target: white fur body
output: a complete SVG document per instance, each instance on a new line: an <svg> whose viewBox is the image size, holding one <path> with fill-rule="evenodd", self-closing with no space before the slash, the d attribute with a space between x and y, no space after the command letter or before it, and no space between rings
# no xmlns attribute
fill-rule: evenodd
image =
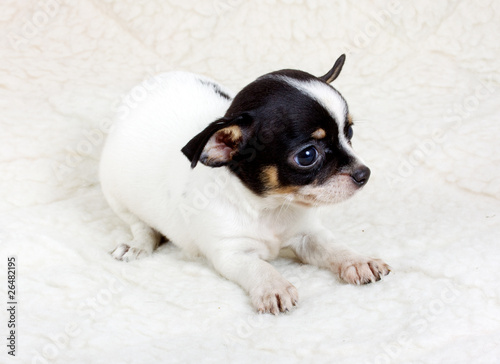
<svg viewBox="0 0 500 364"><path fill-rule="evenodd" d="M117 214L127 211L168 238L178 246L194 254L206 254L212 239L220 240L243 236L262 242L261 246L252 246L256 253L265 259L273 259L278 253L283 243L291 234L290 229L297 224L298 210L304 213L308 209L297 207L282 209L282 201L265 200L256 196L240 183L238 179L225 168L210 168L201 164L192 170L188 160L181 152L181 148L196 134L211 122L224 115L231 101L220 96L209 86L202 84L200 80L212 81L197 75L181 72L157 75L155 85L150 95L124 118L117 121L107 140L102 156L100 173L103 192ZM280 217L274 209L281 209Z"/></svg>
<svg viewBox="0 0 500 364"><path fill-rule="evenodd" d="M332 234L320 224L315 214L317 209L295 204L282 196L259 197L244 186L226 167L212 168L200 164L193 169L181 150L186 143L210 123L224 115L231 101L216 92L216 88L229 95L233 95L223 87L204 77L184 72L174 72L156 76L147 98L116 122L109 135L102 155L100 174L103 192L113 210L130 226L134 239L127 245L118 246L113 254L117 259L130 260L153 251L159 240L159 232L189 254L200 254L206 257L223 276L238 283L249 292L253 304L259 311L276 313L289 310L298 300L297 290L281 276L267 261L276 257L282 247L290 246L303 261L330 269L349 282L357 283L378 278L376 271L385 275L389 270L382 262L361 257L333 244Z"/></svg>

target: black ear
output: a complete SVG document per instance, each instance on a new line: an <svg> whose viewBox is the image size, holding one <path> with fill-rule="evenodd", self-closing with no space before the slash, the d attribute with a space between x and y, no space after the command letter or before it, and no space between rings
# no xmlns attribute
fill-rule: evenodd
<svg viewBox="0 0 500 364"><path fill-rule="evenodd" d="M205 129L190 140L181 150L191 163L191 168L195 167L199 161L204 164L211 167L219 167L228 164L245 139L246 129L250 122L250 117L247 113L234 118L229 118L225 117L215 121L208 125Z"/></svg>
<svg viewBox="0 0 500 364"><path fill-rule="evenodd" d="M345 54L342 54L336 61L334 65L330 71L324 75L318 78L328 83L332 82L337 78L341 71L344 64L346 58Z"/></svg>

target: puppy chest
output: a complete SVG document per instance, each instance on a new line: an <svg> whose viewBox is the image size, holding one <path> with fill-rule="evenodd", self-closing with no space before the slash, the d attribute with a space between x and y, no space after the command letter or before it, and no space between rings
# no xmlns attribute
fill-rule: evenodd
<svg viewBox="0 0 500 364"><path fill-rule="evenodd" d="M263 216L255 222L253 229L256 233L256 238L263 242L267 247L271 255L278 255L279 251L293 230L290 224L285 223L277 216L272 214L267 216Z"/></svg>

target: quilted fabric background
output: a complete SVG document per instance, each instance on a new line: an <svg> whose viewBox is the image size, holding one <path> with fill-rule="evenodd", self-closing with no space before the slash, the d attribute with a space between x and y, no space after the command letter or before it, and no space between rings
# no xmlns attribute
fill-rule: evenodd
<svg viewBox="0 0 500 364"><path fill-rule="evenodd" d="M7 310L0 304L1 362L16 363L364 363L497 363L500 357L500 74L500 2L495 0L462 1L344 0L140 0L2 0L0 7L0 239L0 301L6 303L6 257L18 256L18 323L16 359L6 354ZM203 260L187 260L172 243L162 246L153 256L127 264L113 260L109 254L116 242L130 238L129 230L109 209L100 191L96 170L104 137L127 92L136 86L125 107L131 108L148 94L147 77L168 70L185 70L208 75L236 91L262 74L282 68L297 68L321 76L343 52L348 58L336 85L349 103L355 122L354 146L372 170L372 178L362 193L346 203L322 211L324 221L354 250L385 259L394 269L382 282L360 287L345 285L327 271L298 263L287 251L272 264L299 289L300 304L292 313L278 316L256 314L242 289L217 275Z"/></svg>

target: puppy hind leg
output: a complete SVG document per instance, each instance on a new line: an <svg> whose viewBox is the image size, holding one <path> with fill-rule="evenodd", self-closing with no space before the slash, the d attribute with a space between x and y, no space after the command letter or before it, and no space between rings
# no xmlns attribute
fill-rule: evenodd
<svg viewBox="0 0 500 364"><path fill-rule="evenodd" d="M130 242L120 244L110 253L115 259L125 261L131 261L151 254L158 245L162 236L156 231L143 222L131 213L122 211L123 212L118 213L119 217L130 226L133 238Z"/></svg>

